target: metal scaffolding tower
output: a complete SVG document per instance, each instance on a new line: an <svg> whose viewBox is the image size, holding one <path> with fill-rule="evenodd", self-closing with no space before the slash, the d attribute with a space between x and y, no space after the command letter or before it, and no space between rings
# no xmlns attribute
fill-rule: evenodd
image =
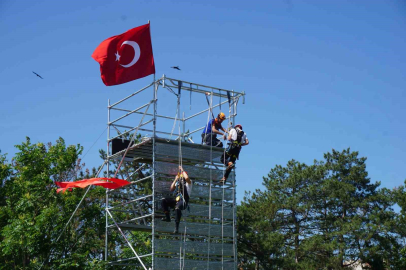
<svg viewBox="0 0 406 270"><path fill-rule="evenodd" d="M213 112L222 109L228 117L223 126L235 124L238 102L241 97L244 103L245 93L168 78L164 76L114 104L108 104L108 141L107 154L108 178L112 173L112 164L126 168L125 175L118 175L131 182L128 186L118 189L106 191L106 225L105 260L116 269L200 269L237 269L236 216L236 187L234 170L224 185L219 182L224 173L224 166L219 160L225 149L201 144L200 134L208 120L218 113ZM180 162L193 182L193 186L189 204L190 210L184 210L179 228L179 234L172 233L175 226L173 215L172 222L160 221L164 215L160 205L161 199L165 197L173 197L170 186L178 171ZM192 92L198 100L193 106L199 108L195 113L192 109ZM181 105L189 105L185 100L191 103L181 114ZM176 117L168 116L174 109L176 103ZM135 134L140 134L134 141L127 139ZM151 100L143 105L136 104L143 100ZM158 99L158 89L166 90L161 92ZM161 107L158 115L158 100ZM185 117L186 110L191 116ZM197 138L193 139L193 133Z"/></svg>

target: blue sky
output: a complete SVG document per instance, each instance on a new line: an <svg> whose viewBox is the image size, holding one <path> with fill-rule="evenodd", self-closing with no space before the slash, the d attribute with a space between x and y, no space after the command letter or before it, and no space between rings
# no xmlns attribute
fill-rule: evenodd
<svg viewBox="0 0 406 270"><path fill-rule="evenodd" d="M88 151L105 129L107 118L107 100L117 101L151 82L152 76L118 86L106 87L101 81L98 63L91 58L92 51L106 38L151 21L152 39L157 74L212 86L246 92L246 104L239 106L237 122L242 124L251 144L244 149L237 164L238 200L242 199L245 191L261 188L262 178L277 164L284 165L291 159L310 164L332 149L341 150L349 147L367 158L367 169L372 181L381 181L384 187L392 188L403 184L405 178L406 129L405 125L406 105L406 5L404 1L169 1L15 1L2 0L0 4L0 55L2 63L0 67L0 149L11 159L17 150L13 147L29 136L33 142L54 142L60 136L69 144L81 144ZM83 159L89 167L101 164L97 150L106 146L106 132ZM205 99L193 96L192 105L205 105ZM172 101L160 99L157 106L172 107ZM182 102L182 112L189 113L189 101ZM31 71L39 73L45 80L38 79ZM180 65L181 71L170 69L174 65Z"/></svg>

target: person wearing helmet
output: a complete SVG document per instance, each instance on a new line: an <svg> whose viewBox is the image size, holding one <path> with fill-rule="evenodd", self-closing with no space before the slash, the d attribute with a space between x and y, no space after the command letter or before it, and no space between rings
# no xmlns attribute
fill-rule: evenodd
<svg viewBox="0 0 406 270"><path fill-rule="evenodd" d="M242 146L245 146L249 144L249 141L247 137L245 132L242 130L242 126L238 124L233 128L231 129L227 139L229 141L228 146L224 153L221 157L221 162L227 166L224 176L221 181L224 185L232 169L235 165L236 160L239 158L240 151Z"/></svg>
<svg viewBox="0 0 406 270"><path fill-rule="evenodd" d="M175 198L170 197L166 198L162 198L161 202L161 206L164 211L165 216L161 221L167 222L171 222L170 213L169 208L175 208L175 229L174 233L179 233L179 225L181 218L182 214L182 210L187 209L189 201L192 191L192 182L187 173L183 170L182 166L179 166L179 171L177 175L172 183L169 190L175 194Z"/></svg>
<svg viewBox="0 0 406 270"><path fill-rule="evenodd" d="M207 145L211 145L217 147L223 147L223 143L218 139L217 138L217 134L220 135L224 136L227 131L223 128L221 124L226 118L225 114L221 111L216 118L210 120L207 125L204 129L201 136L202 136L202 144ZM224 133L220 132L223 131Z"/></svg>

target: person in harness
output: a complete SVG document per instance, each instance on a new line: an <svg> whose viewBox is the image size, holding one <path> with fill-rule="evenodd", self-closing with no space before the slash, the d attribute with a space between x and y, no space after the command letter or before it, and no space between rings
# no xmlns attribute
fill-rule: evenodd
<svg viewBox="0 0 406 270"><path fill-rule="evenodd" d="M191 194L192 188L192 182L189 177L187 173L183 170L182 166L179 166L179 171L172 184L171 183L170 191L174 193L175 198L163 198L161 202L161 206L164 211L165 216L161 221L169 222L171 221L169 208L175 208L175 229L174 233L179 233L179 225L181 218L182 214L182 210L184 210L188 207L189 199Z"/></svg>
<svg viewBox="0 0 406 270"><path fill-rule="evenodd" d="M225 114L221 111L216 118L210 120L207 125L204 129L201 136L202 136L202 144L207 145L211 145L217 147L223 147L223 143L218 139L217 138L217 134L224 136L227 131L223 128L221 124L226 118ZM220 132L221 129L224 133Z"/></svg>
<svg viewBox="0 0 406 270"><path fill-rule="evenodd" d="M224 185L232 169L235 165L236 161L239 157L242 145L243 146L249 145L249 141L247 137L245 132L242 130L242 126L238 124L233 128L231 129L227 139L229 140L228 146L224 153L220 159L223 164L227 166L226 171L224 177L220 180Z"/></svg>

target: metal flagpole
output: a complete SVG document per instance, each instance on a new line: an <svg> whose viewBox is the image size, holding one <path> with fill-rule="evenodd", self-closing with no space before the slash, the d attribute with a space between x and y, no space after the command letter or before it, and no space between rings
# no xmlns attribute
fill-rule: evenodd
<svg viewBox="0 0 406 270"><path fill-rule="evenodd" d="M108 259L108 215L107 211L108 207L109 199L108 187L106 190L105 215L105 221L106 225L105 232L105 260L107 263ZM107 177L109 177L109 164L110 146L109 148L110 142L109 143L110 135L110 99L108 99L108 119L107 126L108 124L107 139L107 157L106 155L107 162L106 167L107 165Z"/></svg>
<svg viewBox="0 0 406 270"><path fill-rule="evenodd" d="M152 269L154 269L155 263L155 228L155 172L156 166L155 162L156 144L155 140L156 136L156 122L157 116L156 118L157 112L157 85L155 82L156 78L156 74L154 71L153 78L153 99L154 103L153 116L153 124L152 149L153 147L152 156L152 225L152 235L151 239L152 249L152 256L151 263ZM151 34L151 29L150 20L148 20L148 24L150 25L150 32ZM151 44L152 42L152 33L151 35Z"/></svg>

